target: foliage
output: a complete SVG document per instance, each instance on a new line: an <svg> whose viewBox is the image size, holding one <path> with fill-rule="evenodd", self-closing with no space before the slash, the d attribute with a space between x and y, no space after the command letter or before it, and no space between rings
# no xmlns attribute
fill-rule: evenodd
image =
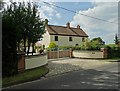
<svg viewBox="0 0 120 91"><path fill-rule="evenodd" d="M12 14L12 7L8 7L10 8L8 10L3 12L2 19L2 73L3 71L2 75L3 77L6 76L10 76L16 74L17 74L17 50L16 52L17 46L17 42L18 38L17 34L16 29L14 26L16 25L16 22L15 22L13 17L15 16Z"/></svg>
<svg viewBox="0 0 120 91"><path fill-rule="evenodd" d="M98 50L102 47L104 47L104 42L99 36L98 38L94 38L90 41L91 49L96 50Z"/></svg>
<svg viewBox="0 0 120 91"><path fill-rule="evenodd" d="M83 43L77 46L59 46L60 49L67 49L72 48L74 50L100 50L100 48L105 47L103 40L99 37L97 38L95 38L91 40L87 39L86 38L85 42L81 42Z"/></svg>
<svg viewBox="0 0 120 91"><path fill-rule="evenodd" d="M118 45L114 44L109 44L105 46L113 48L116 47L120 47Z"/></svg>
<svg viewBox="0 0 120 91"><path fill-rule="evenodd" d="M118 57L120 58L120 47L118 45L114 44L105 45L107 46L107 47L109 58L113 58Z"/></svg>
<svg viewBox="0 0 120 91"><path fill-rule="evenodd" d="M11 6L7 8L10 10L6 10L3 12L4 14L10 12L10 15L12 15L13 21L15 24L12 26L15 27L16 33L18 37L17 38L17 43L18 51L20 51L20 44L22 43L24 46L24 52L26 52L26 46L28 46L28 50L27 53L29 53L29 49L32 44L33 51L34 53L34 46L36 42L37 42L40 37L41 39L43 32L44 34L44 27L45 29L44 21L42 21L37 13L38 13L37 8L33 3L33 5L29 3L26 6L25 3L19 3L19 5L18 5L15 3L14 3L10 5ZM14 26L15 25L17 26Z"/></svg>
<svg viewBox="0 0 120 91"><path fill-rule="evenodd" d="M49 48L56 48L57 46L55 42L50 42L48 49Z"/></svg>
<svg viewBox="0 0 120 91"><path fill-rule="evenodd" d="M98 37L96 38L94 38L90 41L93 42L97 42L99 44L104 44L104 40L103 42L102 38Z"/></svg>
<svg viewBox="0 0 120 91"><path fill-rule="evenodd" d="M57 47L61 50L62 49L66 49L73 48L73 46L59 46Z"/></svg>
<svg viewBox="0 0 120 91"><path fill-rule="evenodd" d="M38 39L38 38L42 37L42 35L44 32L44 27L45 29L44 22L45 21L42 21L37 13L37 9L35 5L31 5L29 2L26 6L25 3L19 3L18 5L15 3L13 3L5 9L4 10L2 13L2 31L3 29L2 36L2 49L5 51L2 51L3 55L3 63L2 61L3 67L3 76L8 76L13 75L17 73L17 51L20 51L20 44L22 43L24 46L24 52L26 52L26 44L30 47L31 43L32 45L33 51L34 53L34 47L35 43ZM28 53L29 53L29 49L28 47Z"/></svg>
<svg viewBox="0 0 120 91"><path fill-rule="evenodd" d="M115 36L115 41L114 39L116 45L117 43L118 45L119 40L117 34Z"/></svg>
<svg viewBox="0 0 120 91"><path fill-rule="evenodd" d="M87 50L91 49L91 45L90 40L86 39L85 42L82 43L81 48L83 50Z"/></svg>

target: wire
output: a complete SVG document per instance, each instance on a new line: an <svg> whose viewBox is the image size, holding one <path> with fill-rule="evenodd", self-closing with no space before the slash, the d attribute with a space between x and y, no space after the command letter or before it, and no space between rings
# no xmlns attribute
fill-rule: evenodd
<svg viewBox="0 0 120 91"><path fill-rule="evenodd" d="M99 20L110 23L117 24L119 23L113 22L112 22L102 19L95 17L91 16L81 13L68 9L67 9L63 7L52 4L51 4L47 2L43 2L45 1L42 2L48 5L54 6L58 8L63 9L67 11L71 11L69 12L80 14L84 16L89 17L94 19Z"/></svg>

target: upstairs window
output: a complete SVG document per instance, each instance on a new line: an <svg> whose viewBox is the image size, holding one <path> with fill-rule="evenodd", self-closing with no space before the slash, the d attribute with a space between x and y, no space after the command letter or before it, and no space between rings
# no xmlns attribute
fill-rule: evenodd
<svg viewBox="0 0 120 91"><path fill-rule="evenodd" d="M72 37L69 37L69 41L72 41Z"/></svg>
<svg viewBox="0 0 120 91"><path fill-rule="evenodd" d="M83 36L82 41L83 42L85 42L85 38Z"/></svg>
<svg viewBox="0 0 120 91"><path fill-rule="evenodd" d="M58 36L55 36L55 41L58 41Z"/></svg>

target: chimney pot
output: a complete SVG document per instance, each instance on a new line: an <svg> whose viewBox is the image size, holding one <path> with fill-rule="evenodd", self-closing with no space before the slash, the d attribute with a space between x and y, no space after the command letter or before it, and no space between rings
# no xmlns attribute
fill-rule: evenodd
<svg viewBox="0 0 120 91"><path fill-rule="evenodd" d="M69 22L66 24L68 29L69 27L70 29L70 23Z"/></svg>
<svg viewBox="0 0 120 91"><path fill-rule="evenodd" d="M80 29L80 25L77 25L77 28Z"/></svg>

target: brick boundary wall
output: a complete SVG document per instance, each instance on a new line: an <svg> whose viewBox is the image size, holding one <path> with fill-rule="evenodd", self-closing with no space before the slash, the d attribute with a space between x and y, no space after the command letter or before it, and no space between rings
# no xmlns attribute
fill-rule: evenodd
<svg viewBox="0 0 120 91"><path fill-rule="evenodd" d="M68 57L73 58L74 57L73 54L73 49L71 48L68 50L63 50L59 51L61 50L57 51L48 51L47 54L47 59L51 59L60 58ZM18 72L23 72L25 69L25 53L19 53L18 56ZM103 52L103 58L108 58L107 48L102 48L101 47L100 52Z"/></svg>
<svg viewBox="0 0 120 91"><path fill-rule="evenodd" d="M48 59L62 58L66 57L70 57L71 58L76 57L73 55L73 51L75 51L71 48L68 50L64 50L52 51L48 51L47 54ZM99 58L106 58L104 59L108 58L107 48L102 48L97 52L101 52L102 54L101 55L103 56ZM91 52L91 51L90 50L90 52ZM79 53L79 55L80 55L80 54ZM84 58L84 57L83 56L83 58ZM86 57L85 56L85 58L86 58ZM88 58L89 58L89 57L88 56ZM95 58L96 58L96 57L95 56Z"/></svg>

